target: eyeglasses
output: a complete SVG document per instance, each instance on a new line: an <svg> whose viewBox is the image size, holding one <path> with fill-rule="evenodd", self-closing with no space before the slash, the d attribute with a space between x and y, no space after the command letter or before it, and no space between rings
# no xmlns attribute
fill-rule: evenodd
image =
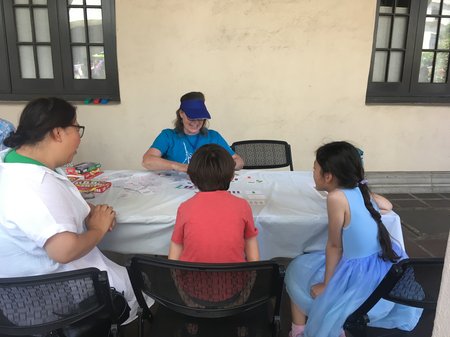
<svg viewBox="0 0 450 337"><path fill-rule="evenodd" d="M85 129L85 126L77 125L69 125L69 127L74 127L78 128L78 130L80 138L83 137Z"/></svg>

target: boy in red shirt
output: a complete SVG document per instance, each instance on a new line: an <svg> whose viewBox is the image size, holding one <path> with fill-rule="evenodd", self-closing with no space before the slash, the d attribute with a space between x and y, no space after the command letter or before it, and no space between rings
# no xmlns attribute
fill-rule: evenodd
<svg viewBox="0 0 450 337"><path fill-rule="evenodd" d="M254 224L251 208L247 201L232 195L227 191L234 176L235 162L229 153L219 145L209 144L201 147L194 153L188 167L188 174L192 182L200 191L193 197L180 205L171 242L168 258L190 262L209 263L235 263L259 260L259 252L257 238L258 232ZM255 280L255 273L249 272L203 273L177 270L173 275L180 295L185 303L193 307L199 307L212 304L222 306L244 303L249 296ZM198 329L197 324L187 324L188 333L196 336ZM238 327L238 335L246 336L246 327Z"/></svg>
<svg viewBox="0 0 450 337"><path fill-rule="evenodd" d="M216 263L229 263L259 260L259 252L257 240L257 230L254 224L251 208L247 201L232 195L227 191L234 176L235 163L230 154L222 148L214 144L209 144L201 147L194 154L188 167L188 174L192 182L200 191L193 197L180 205L178 212L169 252L169 259L179 260L191 262Z"/></svg>

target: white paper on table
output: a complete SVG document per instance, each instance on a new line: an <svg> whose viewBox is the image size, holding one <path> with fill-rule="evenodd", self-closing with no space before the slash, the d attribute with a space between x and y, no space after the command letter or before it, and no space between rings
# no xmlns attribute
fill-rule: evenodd
<svg viewBox="0 0 450 337"><path fill-rule="evenodd" d="M261 206L265 205L265 200L248 200L249 204L253 206Z"/></svg>
<svg viewBox="0 0 450 337"><path fill-rule="evenodd" d="M251 195L262 195L263 193L261 191L257 190L249 190L245 191L246 194Z"/></svg>
<svg viewBox="0 0 450 337"><path fill-rule="evenodd" d="M113 175L109 176L109 180L113 183L112 187L122 188L127 190L136 191L143 194L153 194L160 190L162 185L162 182L159 176L154 174L150 172L145 172L132 175L131 176L124 173L121 175Z"/></svg>
<svg viewBox="0 0 450 337"><path fill-rule="evenodd" d="M247 197L248 199L253 200L264 200L267 198L264 195L260 194L248 194Z"/></svg>

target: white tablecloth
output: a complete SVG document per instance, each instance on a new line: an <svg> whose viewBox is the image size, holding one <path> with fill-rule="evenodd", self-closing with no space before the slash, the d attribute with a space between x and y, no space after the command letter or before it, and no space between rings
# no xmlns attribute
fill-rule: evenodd
<svg viewBox="0 0 450 337"><path fill-rule="evenodd" d="M259 231L258 241L262 260L274 257L293 257L303 252L323 249L326 243L327 231L326 196L315 190L311 172L289 171L266 171L244 170L238 172L229 189L230 193L247 199L252 207L255 223ZM194 195L195 191L186 174L170 172L126 171L107 171L96 179L112 181L112 187L104 193L96 194L95 199L88 200L95 204L105 203L113 206L117 214L117 225L114 231L107 234L99 246L101 249L124 253L138 253L167 255L171 236L179 204ZM383 215L383 221L393 237L403 245L403 239L399 216L393 212Z"/></svg>

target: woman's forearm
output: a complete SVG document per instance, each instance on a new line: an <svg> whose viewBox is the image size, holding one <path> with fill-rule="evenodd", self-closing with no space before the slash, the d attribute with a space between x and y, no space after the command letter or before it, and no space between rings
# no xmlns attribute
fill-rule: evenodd
<svg viewBox="0 0 450 337"><path fill-rule="evenodd" d="M142 163L142 166L148 170L152 170L156 171L161 170L173 170L182 172L186 172L187 170L187 165L165 159L161 157L159 157L152 155L144 155Z"/></svg>
<svg viewBox="0 0 450 337"><path fill-rule="evenodd" d="M106 233L98 228L90 229L81 234L69 232L64 232L56 234L48 239L44 246L45 249L49 257L55 261L61 263L68 263L78 259L86 255L101 241L105 234Z"/></svg>
<svg viewBox="0 0 450 337"><path fill-rule="evenodd" d="M90 205L91 211L85 220L85 223L87 230L80 234L67 231L55 234L46 241L44 248L50 258L60 263L68 263L78 259L89 253L103 238L107 231L112 230L115 224L115 212L112 207L104 204L99 205Z"/></svg>

